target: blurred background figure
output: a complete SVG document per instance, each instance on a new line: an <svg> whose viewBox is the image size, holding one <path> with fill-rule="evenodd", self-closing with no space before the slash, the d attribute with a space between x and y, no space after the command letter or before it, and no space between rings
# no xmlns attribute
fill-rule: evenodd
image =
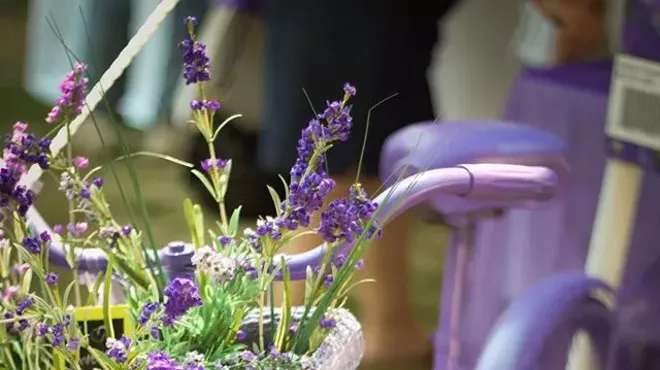
<svg viewBox="0 0 660 370"><path fill-rule="evenodd" d="M26 90L35 98L47 105L55 100L60 79L69 70L73 61L77 59L89 64L90 83L94 83L106 69L158 4L160 0L120 0L112 1L90 0L30 0L29 5L29 16L27 62L25 77ZM179 4L176 10L167 17L142 51L135 59L126 72L122 81L106 94L111 110L115 111L126 126L139 131L147 131L154 128L159 122L167 122L171 96L171 89L179 75L180 64L176 43L186 29L181 20L186 15L192 14L202 17L206 9L206 1L184 1ZM90 124L87 129L95 130Z"/></svg>

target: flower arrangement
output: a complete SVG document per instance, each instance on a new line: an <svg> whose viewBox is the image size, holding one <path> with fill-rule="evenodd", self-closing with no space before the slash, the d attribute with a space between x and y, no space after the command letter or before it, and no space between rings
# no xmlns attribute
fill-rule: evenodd
<svg viewBox="0 0 660 370"><path fill-rule="evenodd" d="M199 88L199 100L191 101L192 122L208 142L209 158L202 163L202 171L192 170L217 202L219 219L216 230L205 230L201 208L186 199L183 207L195 252L191 260L194 270L189 274L168 277L157 256L156 246L144 232L116 221L103 194L104 179L97 177L102 167L90 169L88 159L74 156L70 143L63 154L53 154L50 149L52 134L64 127L70 139L69 125L84 107L86 90L85 65L77 62L60 86L61 95L45 120L55 128L41 139L28 132L28 124L16 123L4 143L3 162L0 172L0 198L2 229L0 236L0 315L0 362L10 369L81 368L81 351L87 351L103 369L313 369L308 359L338 323L334 313L345 304L355 270L360 268L364 247L381 232L372 220L379 209L357 183L351 186L349 198L325 202L335 185L324 168L324 154L334 143L348 139L352 124L349 101L357 90L346 83L342 99L332 102L305 127L297 146L298 158L291 170L289 182L282 178L286 191L283 198L273 189L269 188L275 207L274 216L259 219L254 229L239 230L240 208L228 213L224 201L233 161L215 156L213 142L229 120L214 128L213 119L221 104L205 96L204 83L210 80L210 62L203 44L195 39L196 18L186 18L188 35L180 44L185 82ZM69 224L54 227L52 232L35 233L26 216L37 195L20 181L31 165L37 165L57 179L68 202ZM307 268L304 307L292 308L289 289L291 277L280 249L301 234L298 229L311 227L311 215L320 211L320 225L314 229L325 241L326 253L321 266ZM104 350L92 347L84 325L80 325L76 309L84 305L78 277L78 256L74 251L81 248L100 248L109 260L106 271L98 276L90 295L92 304L102 301L104 327L108 338ZM112 279L123 280L132 330L131 334L115 335L109 301ZM73 282L64 288L49 265L49 246L55 242L68 245L67 261L74 274ZM274 308L272 284L278 278L283 286L282 307ZM257 318L256 335L244 331L244 320L255 313ZM344 242L357 243L349 253L337 253L337 247ZM194 165L176 160L191 169Z"/></svg>

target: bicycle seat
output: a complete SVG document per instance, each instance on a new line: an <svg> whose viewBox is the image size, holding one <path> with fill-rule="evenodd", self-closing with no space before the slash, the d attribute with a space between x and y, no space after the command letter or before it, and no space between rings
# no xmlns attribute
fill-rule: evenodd
<svg viewBox="0 0 660 370"><path fill-rule="evenodd" d="M389 137L383 148L380 161L381 177L386 184L390 185L403 176L411 176L426 170L450 167L462 164L490 163L524 165L546 167L554 171L561 182L568 169L564 156L566 145L561 139L549 133L524 125L499 121L478 120L474 121L424 122L405 127ZM458 199L454 197L441 197L430 201L435 211L444 214L457 214L497 208L528 207L535 203L528 199L505 203L488 201L487 197L478 201Z"/></svg>

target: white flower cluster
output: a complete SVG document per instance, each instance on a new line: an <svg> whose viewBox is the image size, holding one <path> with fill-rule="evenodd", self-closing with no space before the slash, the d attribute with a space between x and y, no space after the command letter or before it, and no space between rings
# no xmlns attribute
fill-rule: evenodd
<svg viewBox="0 0 660 370"><path fill-rule="evenodd" d="M227 282L233 280L238 266L237 261L233 258L222 255L210 247L206 246L197 250L191 259L192 264L196 266L201 271L215 278L221 282Z"/></svg>
<svg viewBox="0 0 660 370"><path fill-rule="evenodd" d="M198 351L191 351L193 352L188 352L185 357L184 364L187 367L191 367L191 368L195 365L199 365L203 364L204 360L204 355L199 353Z"/></svg>

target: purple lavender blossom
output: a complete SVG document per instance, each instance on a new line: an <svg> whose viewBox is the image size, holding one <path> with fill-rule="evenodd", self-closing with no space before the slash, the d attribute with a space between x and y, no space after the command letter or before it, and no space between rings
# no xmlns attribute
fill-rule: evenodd
<svg viewBox="0 0 660 370"><path fill-rule="evenodd" d="M25 311L33 306L36 300L32 297L28 296L28 297L24 299L17 305L16 312L19 316L23 315Z"/></svg>
<svg viewBox="0 0 660 370"><path fill-rule="evenodd" d="M13 128L13 132L5 137L2 161L4 163L0 167L0 214L8 215L15 211L23 218L27 211L34 201L36 197L35 193L24 186L18 185L21 177L27 170L28 167L34 164L38 165L43 169L49 169L49 151L47 147L51 142L47 139L38 139L35 135L27 133L27 124L18 121ZM41 145L46 144L46 149Z"/></svg>
<svg viewBox="0 0 660 370"><path fill-rule="evenodd" d="M6 167L18 172L22 174L26 171L28 166L33 164L37 164L44 169L48 169L50 165L48 156L49 152L50 139L46 138L39 139L33 134L27 133L28 125L22 122L16 122L13 127L13 132L5 136L3 155L3 161Z"/></svg>
<svg viewBox="0 0 660 370"><path fill-rule="evenodd" d="M345 95L350 96L348 97L355 96L356 94L356 88L350 84L349 83L345 83L343 88Z"/></svg>
<svg viewBox="0 0 660 370"><path fill-rule="evenodd" d="M207 110L213 112L215 112L220 109L221 106L219 102L215 100L192 100L190 104L190 108L194 111L199 110Z"/></svg>
<svg viewBox="0 0 660 370"><path fill-rule="evenodd" d="M38 337L43 337L47 335L49 331L50 328L49 327L46 323L39 323L35 325L35 335Z"/></svg>
<svg viewBox="0 0 660 370"><path fill-rule="evenodd" d="M138 323L143 326L147 324L151 319L153 315L157 312L161 305L157 302L152 302L144 305L138 318Z"/></svg>
<svg viewBox="0 0 660 370"><path fill-rule="evenodd" d="M106 344L107 349L105 353L110 358L114 360L119 363L125 363L128 359L128 353L127 353L132 341L123 334L119 340L112 338L108 338Z"/></svg>
<svg viewBox="0 0 660 370"><path fill-rule="evenodd" d="M70 338L70 339L66 346L67 350L72 351L72 352L77 350L80 346L80 339L78 338Z"/></svg>
<svg viewBox="0 0 660 370"><path fill-rule="evenodd" d="M155 351L147 354L147 361L146 370L184 370L183 367L176 363L175 360L168 356L165 352L159 351Z"/></svg>
<svg viewBox="0 0 660 370"><path fill-rule="evenodd" d="M316 118L311 120L306 128L302 132L297 148L297 159L290 172L291 182L289 192L289 198L282 204L283 216L277 221L279 226L291 230L295 230L300 227L307 227L310 223L310 215L319 210L323 205L326 198L335 186L335 182L328 177L324 169L324 158L322 154L329 148L329 144L338 141L347 141L352 127L352 118L350 114L350 107L345 104L355 92L355 88L347 83L344 87L345 96L342 101L328 102L325 110Z"/></svg>
<svg viewBox="0 0 660 370"><path fill-rule="evenodd" d="M12 332L14 330L15 324L14 322L7 322L5 325L5 327L8 332ZM9 312L5 312L5 313L3 316L5 320L9 320L15 318L15 315L11 312L7 311Z"/></svg>
<svg viewBox="0 0 660 370"><path fill-rule="evenodd" d="M244 331L240 330L239 329L236 333L236 340L238 341L242 341L246 339L247 335Z"/></svg>
<svg viewBox="0 0 660 370"><path fill-rule="evenodd" d="M92 184L98 188L101 188L103 186L104 182L103 178L101 178L97 177L92 180Z"/></svg>
<svg viewBox="0 0 660 370"><path fill-rule="evenodd" d="M31 253L34 254L39 254L41 251L41 244L40 240L36 237L30 236L28 236L23 239L22 245Z"/></svg>
<svg viewBox="0 0 660 370"><path fill-rule="evenodd" d="M288 334L292 336L295 335L296 332L298 328L298 325L294 323L288 329Z"/></svg>
<svg viewBox="0 0 660 370"><path fill-rule="evenodd" d="M56 100L56 104L52 109L46 118L46 123L54 123L68 115L76 116L81 112L84 105L84 100L87 89L87 85L88 79L82 76L88 67L84 64L77 62L74 65L73 70L68 73L59 86L61 94ZM70 120L72 117L68 117Z"/></svg>
<svg viewBox="0 0 660 370"><path fill-rule="evenodd" d="M196 17L192 16L188 16L184 18L184 24L188 26L194 26L198 25L198 21Z"/></svg>
<svg viewBox="0 0 660 370"><path fill-rule="evenodd" d="M180 42L178 46L181 52L181 56L183 63L183 76L187 85L208 81L210 80L210 60L206 53L206 45L194 39L194 27L196 23L195 18L189 17L185 19L188 27L189 37Z"/></svg>
<svg viewBox="0 0 660 370"><path fill-rule="evenodd" d="M184 360L183 365L184 370L205 370L205 367L203 366L204 360L204 356L197 351L193 351L187 353Z"/></svg>
<svg viewBox="0 0 660 370"><path fill-rule="evenodd" d="M229 245L233 241L232 237L224 235L217 237L217 239L219 244L223 246L225 246Z"/></svg>
<svg viewBox="0 0 660 370"><path fill-rule="evenodd" d="M45 278L46 283L51 286L56 285L59 281L59 277L56 273L52 273L47 274Z"/></svg>
<svg viewBox="0 0 660 370"><path fill-rule="evenodd" d="M22 319L18 321L18 327L16 328L16 332L22 332L29 327L29 323L26 319Z"/></svg>
<svg viewBox="0 0 660 370"><path fill-rule="evenodd" d="M326 241L332 243L339 241L353 242L356 236L360 236L365 231L364 229L370 221L377 209L378 205L370 200L359 184L354 184L350 190L350 194L348 199L340 199L330 202L327 210L321 213L321 222L318 230ZM379 232L377 227L372 223L367 231L366 236L368 239Z"/></svg>
<svg viewBox="0 0 660 370"><path fill-rule="evenodd" d="M192 280L183 278L176 278L170 282L164 291L164 295L168 298L165 304L165 316L163 322L168 326L172 325L175 321L188 312L193 307L201 306L203 302L198 293L198 288Z"/></svg>
<svg viewBox="0 0 660 370"><path fill-rule="evenodd" d="M239 354L241 359L242 360L249 363L250 362L254 361L257 359L257 355L256 355L252 352L248 350L245 350Z"/></svg>
<svg viewBox="0 0 660 370"><path fill-rule="evenodd" d="M331 286L334 281L334 276L331 274L326 274L326 275L323 280L323 286L327 289Z"/></svg>
<svg viewBox="0 0 660 370"><path fill-rule="evenodd" d="M337 324L335 319L329 316L324 316L320 321L320 327L324 329L330 329L335 327L336 325Z"/></svg>
<svg viewBox="0 0 660 370"><path fill-rule="evenodd" d="M51 332L53 336L52 346L55 347L61 346L65 341L65 326L61 323L57 323L51 328Z"/></svg>
<svg viewBox="0 0 660 370"><path fill-rule="evenodd" d="M213 169L223 169L227 166L228 162L228 159L225 159L219 158L214 160L212 159L206 159L203 161L201 163L202 170L208 173L209 172Z"/></svg>
<svg viewBox="0 0 660 370"><path fill-rule="evenodd" d="M39 235L41 240L44 244L47 244L51 242L52 238L49 232L45 231L44 231Z"/></svg>
<svg viewBox="0 0 660 370"><path fill-rule="evenodd" d="M130 225L125 225L121 227L121 232L123 236L129 236L133 230L133 227Z"/></svg>
<svg viewBox="0 0 660 370"><path fill-rule="evenodd" d="M342 267L344 264L346 260L346 254L342 253L338 253L334 258L334 264L338 269Z"/></svg>

